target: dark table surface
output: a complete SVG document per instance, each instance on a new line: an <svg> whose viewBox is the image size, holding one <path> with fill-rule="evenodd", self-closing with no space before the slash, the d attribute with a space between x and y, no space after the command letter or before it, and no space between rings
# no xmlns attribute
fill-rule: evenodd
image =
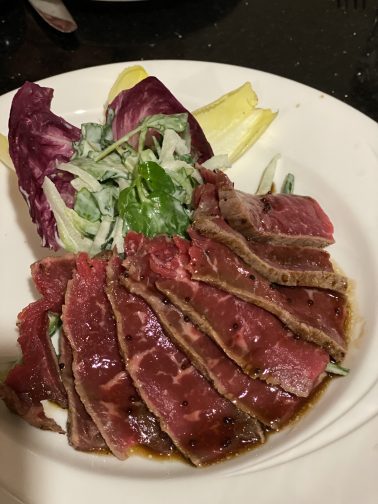
<svg viewBox="0 0 378 504"><path fill-rule="evenodd" d="M65 3L78 23L78 30L73 34L60 34L42 21L25 0L0 0L0 94L16 88L26 80L34 81L63 72L106 63L148 59L184 59L214 61L250 67L287 77L314 87L351 105L372 118L378 121L378 0L155 0L136 2L98 2L87 0L66 0Z"/></svg>

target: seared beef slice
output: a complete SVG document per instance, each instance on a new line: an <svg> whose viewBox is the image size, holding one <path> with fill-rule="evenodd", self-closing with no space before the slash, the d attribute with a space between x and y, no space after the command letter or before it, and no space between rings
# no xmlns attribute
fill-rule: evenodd
<svg viewBox="0 0 378 504"><path fill-rule="evenodd" d="M109 282L107 290L117 321L119 342L130 374L140 394L150 409L159 417L162 428L166 431L179 449L192 463L198 466L214 463L255 445L263 441L263 434L258 422L239 410L229 401L220 396L199 372L194 368L186 357L170 340L165 334L154 313L142 299L129 293L119 282L119 277L110 266L108 273ZM130 286L128 278L123 278L122 282L126 287Z"/></svg>
<svg viewBox="0 0 378 504"><path fill-rule="evenodd" d="M323 249L314 247L290 246L268 243L263 243L252 240L248 240L240 233L229 226L220 214L217 191L214 184L206 184L195 189L194 200L196 208L193 227L206 236L222 243L228 247L248 264L272 282L289 286L304 286L331 289L342 293L346 291L348 283L347 278L335 272L328 252Z"/></svg>
<svg viewBox="0 0 378 504"><path fill-rule="evenodd" d="M68 440L71 446L78 450L87 452L96 451L108 451L108 448L97 427L90 416L87 412L76 391L74 381L72 370L72 351L69 343L63 332L60 336L59 345L60 353L59 362L61 369L62 380L66 390L68 399L68 409L67 432Z"/></svg>
<svg viewBox="0 0 378 504"><path fill-rule="evenodd" d="M67 404L66 393L62 383L59 371L57 358L49 334L49 325L48 312L52 311L60 315L68 280L71 278L74 265L74 256L68 255L63 257L53 258L46 258L33 264L31 268L34 282L38 290L44 297L26 307L18 316L18 326L20 335L18 340L22 351L22 361L12 368L0 390L0 395L10 409L34 426L44 429L63 432L54 420L46 417L41 401L50 400L65 408Z"/></svg>
<svg viewBox="0 0 378 504"><path fill-rule="evenodd" d="M333 243L333 225L318 203L312 198L303 196L283 194L270 194L259 196L245 193L234 189L232 182L223 172L218 172L216 178L216 184L218 192L220 209L223 216L232 228L242 233L245 237L259 241L281 244L306 246L323 247Z"/></svg>
<svg viewBox="0 0 378 504"><path fill-rule="evenodd" d="M170 451L170 442L166 439L161 439L162 434L155 418L148 410L138 395L125 368L118 349L116 326L112 310L104 290L106 278L106 260L98 259L89 259L86 254L79 254L76 263L76 270L72 279L68 285L63 313L63 328L73 352L73 372L76 388L82 402L98 428L112 453L121 459L126 458L133 447L146 441L151 448L157 439L158 451Z"/></svg>
<svg viewBox="0 0 378 504"><path fill-rule="evenodd" d="M240 258L224 245L191 231L193 243L189 250L191 261L189 266L193 279L207 282L271 312L275 315L294 332L302 337L323 347L337 360L341 360L345 354L346 348L345 328L347 315L347 304L345 296L329 290L300 287L287 287L271 283L255 270L245 264Z"/></svg>
<svg viewBox="0 0 378 504"><path fill-rule="evenodd" d="M320 381L330 358L323 349L305 341L298 340L295 335L274 316L265 310L250 304L208 284L189 279L186 271L189 261L189 242L179 238L175 240L179 251L171 261L162 261L158 256L151 256L151 268L166 278L156 282L157 288L201 329L215 340L225 353L254 378L260 378L271 384L279 386L289 392L306 398Z"/></svg>
<svg viewBox="0 0 378 504"><path fill-rule="evenodd" d="M125 262L128 273L128 287L132 293L138 295L144 299L154 311L167 335L180 347L199 371L211 381L218 392L230 400L241 409L270 427L276 429L281 427L296 415L304 403L303 399L284 391L280 388L269 385L264 381L253 379L242 371L220 348L211 338L201 331L184 315L157 290L155 282L161 278L157 273L152 271L150 267L150 251L155 254L159 253L166 258L170 248L174 256L176 252L176 248L173 242L159 238L149 239L135 233L129 233L126 240L127 258Z"/></svg>

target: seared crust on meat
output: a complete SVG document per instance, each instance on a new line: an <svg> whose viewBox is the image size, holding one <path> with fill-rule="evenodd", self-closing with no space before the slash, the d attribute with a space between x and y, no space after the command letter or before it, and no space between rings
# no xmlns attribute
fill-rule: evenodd
<svg viewBox="0 0 378 504"><path fill-rule="evenodd" d="M314 287L334 290L343 293L347 292L348 282L346 277L333 271L315 270L296 270L284 269L277 267L258 256L248 246L248 241L241 234L227 226L227 229L220 225L221 218L217 217L209 217L199 214L192 226L202 234L217 241L227 246L236 254L244 260L246 264L251 266L272 282L288 286L301 286Z"/></svg>
<svg viewBox="0 0 378 504"><path fill-rule="evenodd" d="M255 296L253 292L238 288L222 281L220 278L216 279L214 277L192 274L192 279L205 282L228 292L248 302L256 305L266 310L275 315L290 329L296 334L300 336L307 341L317 344L323 348L338 362L342 361L345 356L346 348L342 346L323 331L315 327L303 322L298 318L292 315L289 311L282 309L282 307L261 297Z"/></svg>
<svg viewBox="0 0 378 504"><path fill-rule="evenodd" d="M333 225L316 200L311 197L280 193L261 195L252 195L234 189L234 185L224 172L216 172L215 179L218 195L220 212L231 227L240 232L248 239L282 245L324 247L334 243L333 232Z"/></svg>

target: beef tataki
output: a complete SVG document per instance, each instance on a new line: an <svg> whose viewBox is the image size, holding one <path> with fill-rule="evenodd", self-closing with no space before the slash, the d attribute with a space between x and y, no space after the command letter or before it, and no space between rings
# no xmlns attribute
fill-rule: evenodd
<svg viewBox="0 0 378 504"><path fill-rule="evenodd" d="M175 344L184 351L193 364L213 385L219 393L233 402L240 409L274 429L279 429L295 416L304 403L303 399L284 391L278 387L272 386L261 380L255 380L245 373L230 359L226 355L211 338L202 332L184 315L157 290L154 283L161 277L152 271L149 265L149 249L154 250L157 239L150 240L143 238L143 245L132 246L140 238L134 233L129 233L126 240L126 248L129 252L125 264L129 276L134 281L127 286L132 293L143 298L152 309L158 318L165 332ZM172 247L172 243L166 242L167 248ZM138 250L135 254L130 253L131 249Z"/></svg>
<svg viewBox="0 0 378 504"><path fill-rule="evenodd" d="M175 238L176 254L174 255L166 249L151 252L150 264L153 271L161 275L162 279L156 282L156 287L204 332L213 338L228 356L241 366L243 370L254 378L260 378L271 384L280 386L285 390L299 396L307 397L322 378L330 358L323 349L305 341L298 340L294 334L269 312L235 297L207 284L190 279L187 269L189 261L188 251L190 246L189 242L180 238Z"/></svg>
<svg viewBox="0 0 378 504"><path fill-rule="evenodd" d="M154 313L142 299L129 293L119 284L118 275L112 275L112 270L108 268L109 282L107 292L112 304L117 321L119 342L129 372L137 388L150 410L159 417L162 428L167 432L178 448L194 465L201 466L217 462L263 441L263 433L258 422L239 410L229 401L220 396L195 368L191 364L184 354L176 348L165 334ZM130 278L124 277L121 282L128 288L134 283Z"/></svg>
<svg viewBox="0 0 378 504"><path fill-rule="evenodd" d="M270 194L259 196L245 193L234 189L232 181L222 172L218 172L216 178L216 185L218 193L221 213L231 227L240 232L247 238L258 241L278 244L321 247L334 243L333 232L333 225L318 203L312 197L283 194Z"/></svg>
<svg viewBox="0 0 378 504"><path fill-rule="evenodd" d="M63 312L63 328L72 349L73 357L72 366L76 389L85 408L92 418L109 448L120 459L126 458L132 448L147 439L150 447L154 439L159 439L158 452L162 451L161 433L156 418L149 412L137 393L125 368L118 349L116 326L112 310L104 290L105 286L107 261L102 259L89 259L86 254L79 254L76 263L76 270L72 279L68 284ZM166 439L165 446L169 451L170 443Z"/></svg>
<svg viewBox="0 0 378 504"><path fill-rule="evenodd" d="M68 399L67 437L70 444L75 449L86 452L109 452L108 448L97 427L90 416L87 412L76 391L74 381L72 370L72 350L63 332L60 336L59 345L60 352L59 363L61 370L62 380L66 390Z"/></svg>
<svg viewBox="0 0 378 504"><path fill-rule="evenodd" d="M299 287L287 287L269 282L255 270L248 266L235 254L227 247L215 241L190 231L193 245L189 249L191 260L189 266L193 279L203 281L229 292L274 314L296 334L325 348L333 358L339 361L344 357L346 350L345 328L347 313L347 305L345 296L332 291L319 289Z"/></svg>
<svg viewBox="0 0 378 504"><path fill-rule="evenodd" d="M66 393L62 383L59 371L57 358L50 338L48 314L50 310L60 315L68 280L72 277L75 258L72 254L63 257L51 258L46 258L33 264L31 268L33 281L37 289L44 297L28 306L18 316L18 326L20 335L18 340L22 351L23 360L10 370L0 393L8 407L17 414L33 425L39 428L63 432L54 420L46 417L41 401L50 400L65 408L67 404Z"/></svg>
<svg viewBox="0 0 378 504"><path fill-rule="evenodd" d="M22 352L22 361L16 364L9 372L5 380L2 395L9 409L21 416L31 424L40 428L62 432L64 431L53 420L46 417L41 401L49 400L54 402L63 408L67 407L66 393L60 377L57 358L49 334L49 320L48 316L49 302L41 299L26 307L18 316L18 326L20 335L18 339Z"/></svg>
<svg viewBox="0 0 378 504"><path fill-rule="evenodd" d="M32 264L31 271L33 282L39 292L45 299L49 301L49 309L57 314L61 313L68 281L72 278L73 271L76 265L76 258L74 254L65 254L67 255L56 257L47 257Z"/></svg>
<svg viewBox="0 0 378 504"><path fill-rule="evenodd" d="M289 286L304 286L331 289L342 293L346 292L348 284L347 278L335 272L328 252L320 248L279 245L248 240L240 233L229 226L220 214L216 189L213 184L206 184L195 189L194 201L196 206L193 227L202 234L227 246L247 263L272 282Z"/></svg>

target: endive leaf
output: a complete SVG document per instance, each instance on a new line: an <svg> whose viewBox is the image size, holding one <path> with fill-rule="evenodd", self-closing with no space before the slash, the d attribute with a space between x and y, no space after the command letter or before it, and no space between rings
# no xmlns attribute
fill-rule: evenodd
<svg viewBox="0 0 378 504"><path fill-rule="evenodd" d="M256 108L257 102L257 98L256 94L253 90L251 84L248 82L240 87L222 96L215 101L193 112L193 114L199 123L212 147L215 155L228 154L231 163L235 162L245 151L253 145L271 123L277 114L268 109L262 109Z"/></svg>
<svg viewBox="0 0 378 504"><path fill-rule="evenodd" d="M111 103L118 94L122 91L131 88L148 76L147 72L142 66L138 65L134 65L126 68L121 72L112 86L109 92L107 100L108 103Z"/></svg>
<svg viewBox="0 0 378 504"><path fill-rule="evenodd" d="M0 162L1 162L6 166L14 170L14 166L9 154L9 147L8 140L6 136L0 133Z"/></svg>

